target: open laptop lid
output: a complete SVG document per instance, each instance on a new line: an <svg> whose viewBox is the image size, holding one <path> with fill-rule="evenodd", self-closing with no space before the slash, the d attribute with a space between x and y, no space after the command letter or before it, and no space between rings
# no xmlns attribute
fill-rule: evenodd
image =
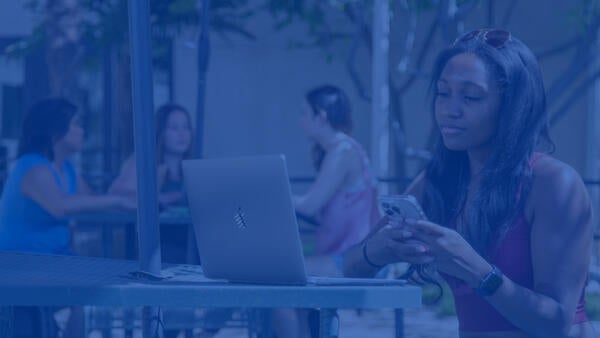
<svg viewBox="0 0 600 338"><path fill-rule="evenodd" d="M291 198L291 192L284 155L263 156L217 159L185 160L182 164L185 184L199 252L205 274L208 278L225 279L234 282L270 284L306 284L306 276L300 237Z"/></svg>

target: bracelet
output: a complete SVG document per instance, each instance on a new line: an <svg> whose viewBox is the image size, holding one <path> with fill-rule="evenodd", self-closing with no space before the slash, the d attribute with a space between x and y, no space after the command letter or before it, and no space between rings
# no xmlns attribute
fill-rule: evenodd
<svg viewBox="0 0 600 338"><path fill-rule="evenodd" d="M373 268L380 269L385 265L379 265L374 263L368 258L367 253L367 240L365 240L362 245L362 252L364 260L367 264Z"/></svg>

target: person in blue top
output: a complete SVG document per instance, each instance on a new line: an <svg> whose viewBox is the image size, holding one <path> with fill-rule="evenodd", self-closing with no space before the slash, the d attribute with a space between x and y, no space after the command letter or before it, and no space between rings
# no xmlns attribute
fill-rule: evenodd
<svg viewBox="0 0 600 338"><path fill-rule="evenodd" d="M110 209L135 209L135 200L121 196L94 196L87 185L76 172L69 158L81 150L84 134L77 108L67 100L62 98L48 98L34 104L25 118L19 143L17 160L6 182L0 203L0 250L4 250L56 254L71 254L70 242L69 215L86 211L98 211Z"/></svg>
<svg viewBox="0 0 600 338"><path fill-rule="evenodd" d="M76 172L68 158L80 151L83 141L84 133L76 107L64 98L48 98L35 103L28 113L23 123L16 162L6 181L0 202L0 250L50 254L71 254L70 241L69 215L80 212L113 209L132 209L136 207L134 199L121 196L93 196L88 187ZM15 308L16 321L14 329L15 337L39 336L36 327L39 321L33 318L40 312L38 308Z"/></svg>

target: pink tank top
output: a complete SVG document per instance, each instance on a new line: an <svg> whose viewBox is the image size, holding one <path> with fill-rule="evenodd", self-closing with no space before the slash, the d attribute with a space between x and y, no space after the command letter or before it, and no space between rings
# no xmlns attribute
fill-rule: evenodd
<svg viewBox="0 0 600 338"><path fill-rule="evenodd" d="M533 289L533 271L530 247L531 237L531 226L522 211L516 218L502 241L494 244L489 262L495 265L509 278L514 282L526 288ZM491 305L461 280L448 275L442 274L453 293L460 331L471 332L510 331L518 331L519 329L506 319ZM585 312L584 288L581 293L573 324L585 322L589 320ZM543 154L535 153L530 164L532 168Z"/></svg>
<svg viewBox="0 0 600 338"><path fill-rule="evenodd" d="M353 245L363 240L380 217L377 201L377 193L373 178L369 169L369 161L363 148L356 141L351 140L352 147L359 153L361 159L363 184L357 190L338 190L317 215L317 219L321 225L316 230L316 253L321 254L340 254Z"/></svg>

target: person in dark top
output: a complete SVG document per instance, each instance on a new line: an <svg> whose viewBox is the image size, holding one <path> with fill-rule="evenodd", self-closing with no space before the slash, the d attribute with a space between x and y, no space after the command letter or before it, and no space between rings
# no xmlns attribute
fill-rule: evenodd
<svg viewBox="0 0 600 338"><path fill-rule="evenodd" d="M191 157L193 136L190 113L180 105L169 103L158 108L156 114L156 147L157 153L159 201L162 208L177 206L187 206L184 191L181 164L183 160ZM109 192L122 195L137 195L136 167L135 158L132 154L123 164L120 173L109 188Z"/></svg>

